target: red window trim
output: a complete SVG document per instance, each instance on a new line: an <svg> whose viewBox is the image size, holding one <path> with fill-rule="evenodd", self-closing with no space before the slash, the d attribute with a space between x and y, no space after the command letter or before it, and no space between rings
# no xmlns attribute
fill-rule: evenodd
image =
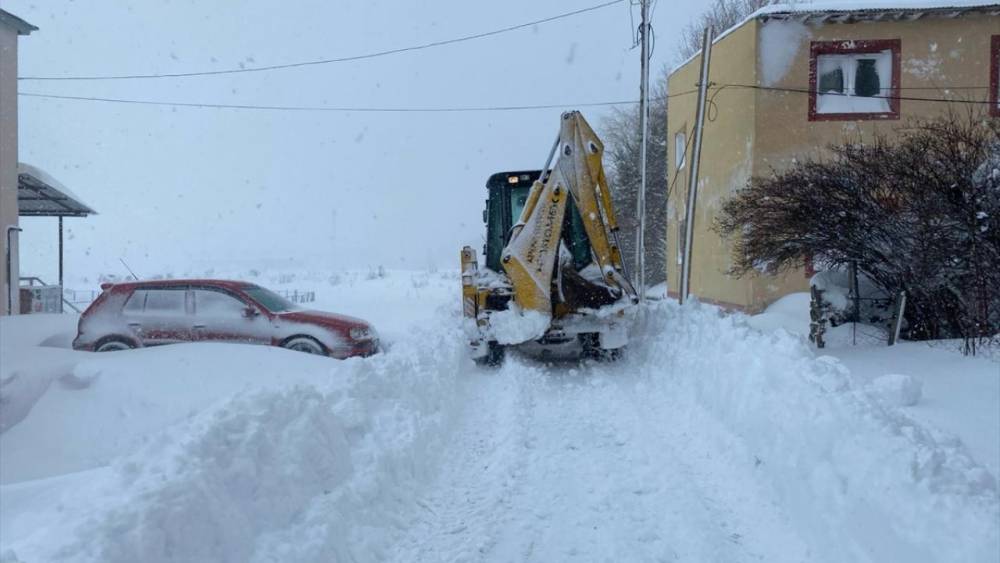
<svg viewBox="0 0 1000 563"><path fill-rule="evenodd" d="M990 115L996 117L1000 117L1000 100L997 99L1000 97L1000 35L993 35L991 42L991 53L990 94L989 98L990 102Z"/></svg>
<svg viewBox="0 0 1000 563"><path fill-rule="evenodd" d="M900 39L887 39L883 40L852 40L811 42L809 70L809 121L846 121L869 120L896 120L900 118L900 107L901 43ZM893 66L889 98L890 112L854 113L820 113L816 112L817 92L817 56L829 54L855 54L876 53L891 49Z"/></svg>

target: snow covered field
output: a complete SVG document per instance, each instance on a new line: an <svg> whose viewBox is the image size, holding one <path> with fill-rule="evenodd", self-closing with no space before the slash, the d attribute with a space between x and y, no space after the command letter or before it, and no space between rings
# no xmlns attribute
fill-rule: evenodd
<svg viewBox="0 0 1000 563"><path fill-rule="evenodd" d="M909 343L889 350L870 341L854 348L834 339L827 350L812 351L798 333L794 302L782 303L763 317L725 316L712 306L652 303L625 358L617 364L547 365L514 354L500 370L479 369L466 358L459 326L459 281L454 273L389 271L385 277L357 273L262 276L257 282L280 290L285 283L317 292L316 306L372 320L388 344L387 354L340 362L272 348L216 344L191 344L97 355L66 349L76 320L71 316L0 319L0 562L67 561L818 561L996 561L1000 550L1000 502L996 481L1000 459L1000 364L985 358L964 358L943 346Z"/></svg>

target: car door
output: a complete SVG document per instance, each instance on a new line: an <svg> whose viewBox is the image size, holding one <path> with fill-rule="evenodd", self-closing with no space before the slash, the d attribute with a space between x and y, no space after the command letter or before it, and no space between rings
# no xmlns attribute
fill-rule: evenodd
<svg viewBox="0 0 1000 563"><path fill-rule="evenodd" d="M201 341L215 341L260 344L271 344L270 322L266 315L262 314L258 308L236 295L221 288L205 287L194 287L192 291L194 309L192 329L195 339Z"/></svg>
<svg viewBox="0 0 1000 563"><path fill-rule="evenodd" d="M145 346L151 346L190 341L192 337L187 292L187 287L149 287L136 290L126 303L122 312L130 331Z"/></svg>

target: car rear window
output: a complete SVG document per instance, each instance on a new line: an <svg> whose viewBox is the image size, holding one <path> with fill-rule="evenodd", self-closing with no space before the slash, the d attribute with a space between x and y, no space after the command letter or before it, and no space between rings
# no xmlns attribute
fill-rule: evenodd
<svg viewBox="0 0 1000 563"><path fill-rule="evenodd" d="M142 312L145 306L146 294L146 290L135 290L129 297L123 308L123 312L131 314L138 314Z"/></svg>
<svg viewBox="0 0 1000 563"><path fill-rule="evenodd" d="M132 314L159 315L185 315L185 300L186 288L159 288L155 289L136 290L125 304L123 311Z"/></svg>

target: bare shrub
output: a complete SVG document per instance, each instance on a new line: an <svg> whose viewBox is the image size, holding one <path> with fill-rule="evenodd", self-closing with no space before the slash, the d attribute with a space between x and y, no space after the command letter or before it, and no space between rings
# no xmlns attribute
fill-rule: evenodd
<svg viewBox="0 0 1000 563"><path fill-rule="evenodd" d="M733 239L734 274L742 275L755 270L777 272L802 266L809 258L822 267L843 268L853 263L886 293L907 292L908 337L921 339L963 337L968 351L1000 332L1000 123L975 112L962 116L952 114L937 119L913 121L893 138L878 133L870 139L830 147L832 155L827 158L809 157L767 178L754 178L724 206L714 225L720 233Z"/></svg>

